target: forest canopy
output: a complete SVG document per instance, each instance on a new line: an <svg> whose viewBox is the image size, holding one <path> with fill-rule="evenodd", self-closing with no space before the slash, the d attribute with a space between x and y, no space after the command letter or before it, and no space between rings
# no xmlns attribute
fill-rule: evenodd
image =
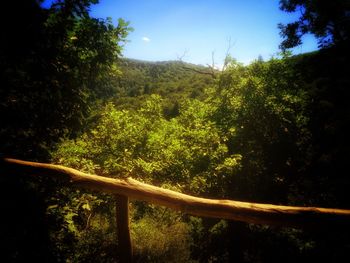
<svg viewBox="0 0 350 263"><path fill-rule="evenodd" d="M184 193L203 197L289 205L348 208L350 181L347 171L350 119L349 96L350 76L348 40L349 26L349 7L346 1L280 1L280 9L287 12L302 10L299 20L280 27L283 39L281 46L284 51L300 44L303 34L312 33L319 39L320 50L296 56L284 52L265 61L258 58L247 66L229 58L223 71L179 61L149 62L121 57L131 28L127 21L92 18L88 11L95 0L61 0L44 9L40 0L10 2L7 10L17 14L14 22L2 21L4 28L1 44L0 135L0 154L4 156L65 165L81 171L114 178L132 177L144 182ZM350 243L349 230L338 227L314 230L270 227L223 220L194 217L144 202L134 201L130 205L131 229L135 262L337 262L346 257ZM3 245L0 257L5 262L97 262L120 262L115 221L115 201L113 196L69 187L63 182L52 179L15 177L1 170L0 182L3 187L0 198L2 212L0 237Z"/></svg>

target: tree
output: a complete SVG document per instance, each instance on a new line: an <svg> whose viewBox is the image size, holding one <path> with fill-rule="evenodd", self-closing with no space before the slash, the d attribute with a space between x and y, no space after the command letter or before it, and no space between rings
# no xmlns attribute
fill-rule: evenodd
<svg viewBox="0 0 350 263"><path fill-rule="evenodd" d="M301 14L298 20L287 25L279 24L280 32L281 35L284 39L280 46L283 49L292 48L301 44L302 42L301 37L308 33L315 35L318 40L319 47L324 47L340 43L349 41L350 33L350 0L335 0L331 1L325 0L280 0L280 9L287 12L294 12L299 11Z"/></svg>
<svg viewBox="0 0 350 263"><path fill-rule="evenodd" d="M106 79L117 72L114 63L121 54L121 43L125 40L128 29L128 24L122 20L114 27L111 20L89 18L89 7L97 0L56 0L49 9L42 8L40 0L7 1L3 8L9 16L1 16L2 36L0 43L0 154L44 161L48 160L49 152L62 135L74 137L80 132L96 98L102 98L110 88ZM42 190L35 181L28 181L12 176L1 170L0 183L2 187L0 202L1 210L7 213L1 218L0 243L6 245L1 248L1 261L8 262L53 262L60 260L52 256L52 245L49 241L48 226L56 223L48 224L45 204L49 199L52 184Z"/></svg>
<svg viewBox="0 0 350 263"><path fill-rule="evenodd" d="M228 153L225 143L225 138L208 118L211 111L210 105L196 100L185 100L179 108L179 115L169 120L163 115L162 98L158 95L153 94L136 110L117 110L113 104L108 104L101 112L101 117L97 122L95 127L73 140L64 140L53 154L54 162L64 164L85 171L113 177L131 176L138 179L189 193L204 193L208 196L224 197L225 183L236 174L239 168L240 156ZM132 214L133 218L132 223L135 230L136 240L144 240L140 233L153 235L154 229L162 229L163 233L159 235L159 239L164 233L176 231L180 234L171 239L149 241L135 244L136 249L153 256L167 255L168 251L158 242L166 242L168 247L172 243L182 243L189 231L178 214L159 208L135 202ZM67 202L62 204L62 198L57 199L55 216L66 218L67 213L77 212L72 200L79 200L82 204L86 198L73 193L67 193ZM106 202L105 196L102 203L91 202L91 209L97 212L89 219L93 222L101 218L110 218L108 211L113 210L113 204ZM85 242L85 244L94 247L92 232L84 229L77 234L77 243ZM70 222L72 231L65 231L63 236L69 236L70 232L80 229L79 224L86 225L86 217L80 222L76 220ZM57 244L63 243L62 235L55 234ZM172 248L177 251L190 245L186 243ZM154 251L149 250L148 245L151 241ZM108 230L103 230L99 235L106 234ZM78 237L85 235L85 241ZM144 254L139 257L148 257ZM160 261L165 261L164 256ZM97 240L104 238L100 236Z"/></svg>
<svg viewBox="0 0 350 263"><path fill-rule="evenodd" d="M18 14L17 19L10 23L6 21L1 22L5 27L0 54L1 59L0 70L1 89L0 94L0 114L2 122L0 133L1 141L0 152L18 156L35 158L46 156L49 148L63 135L72 135L77 134L90 110L92 101L99 97L103 97L110 88L106 79L116 71L114 64L116 59L121 55L121 42L125 41L128 30L128 24L121 19L116 27L108 20L90 18L88 14L89 6L98 1L92 0L77 0L57 1L48 9L42 8L36 0L13 3L7 6L8 12Z"/></svg>

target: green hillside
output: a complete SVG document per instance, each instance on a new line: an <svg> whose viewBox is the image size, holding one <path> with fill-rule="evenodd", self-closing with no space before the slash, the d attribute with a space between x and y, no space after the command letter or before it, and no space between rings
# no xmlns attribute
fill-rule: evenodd
<svg viewBox="0 0 350 263"><path fill-rule="evenodd" d="M204 92L206 88L210 87L214 84L214 80L211 69L207 67L195 65L179 61L151 62L129 59L121 59L118 63L120 74L115 83L116 88L115 99L113 99L118 106L123 108L139 106L140 102L147 98L152 94L160 94L166 101L166 110L171 116L174 107L184 98L191 98L204 99Z"/></svg>

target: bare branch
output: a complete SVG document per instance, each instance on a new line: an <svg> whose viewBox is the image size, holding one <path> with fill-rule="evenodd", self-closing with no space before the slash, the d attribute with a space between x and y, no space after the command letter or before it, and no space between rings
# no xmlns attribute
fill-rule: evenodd
<svg viewBox="0 0 350 263"><path fill-rule="evenodd" d="M216 78L216 74L214 70L211 69L211 67L209 67L209 71L201 70L195 69L197 68L187 66L184 64L183 63L182 68L183 68L187 70L189 70L200 74L207 75L211 76L212 78Z"/></svg>
<svg viewBox="0 0 350 263"><path fill-rule="evenodd" d="M186 57L189 52L188 48L187 50L186 48L180 57L177 53L177 60L181 62L183 62L183 58Z"/></svg>
<svg viewBox="0 0 350 263"><path fill-rule="evenodd" d="M210 66L212 65L207 65L209 70L210 71L201 70L194 68L196 67L191 67L186 65L186 62L183 61L183 58L188 55L188 50L186 49L181 56L177 55L177 59L181 64L182 62L182 68L190 71L198 73L198 74L209 75L213 78L216 78L216 73L214 67Z"/></svg>
<svg viewBox="0 0 350 263"><path fill-rule="evenodd" d="M230 54L231 48L235 45L235 41L233 44L231 41L231 37L229 37L228 40L228 46L225 54L224 63L222 69L223 72L227 67L230 62L231 55Z"/></svg>

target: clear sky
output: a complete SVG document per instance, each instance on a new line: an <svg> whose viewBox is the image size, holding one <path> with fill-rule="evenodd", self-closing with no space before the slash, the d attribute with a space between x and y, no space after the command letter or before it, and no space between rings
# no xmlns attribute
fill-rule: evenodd
<svg viewBox="0 0 350 263"><path fill-rule="evenodd" d="M274 0L100 0L99 4L92 6L91 11L91 16L101 18L112 17L115 23L119 17L129 21L134 30L128 37L129 42L124 49L124 57L153 61L174 60L186 53L182 60L193 63L206 65L212 63L212 54L214 51L214 61L219 67L222 63L228 47L230 38L232 46L230 50L231 55L239 61L247 64L261 55L265 60L279 52L278 46L281 41L277 24L293 21L297 18L298 14L289 14L279 10L279 0ZM317 42L312 36L304 37L304 44L293 50L294 54L307 52L317 49Z"/></svg>

